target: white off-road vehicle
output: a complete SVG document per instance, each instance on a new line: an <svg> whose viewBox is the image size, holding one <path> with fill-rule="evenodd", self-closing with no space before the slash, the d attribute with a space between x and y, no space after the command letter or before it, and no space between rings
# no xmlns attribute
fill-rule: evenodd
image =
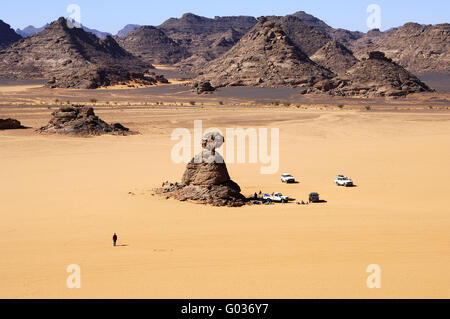
<svg viewBox="0 0 450 319"><path fill-rule="evenodd" d="M284 183L295 183L296 181L296 179L290 174L289 174L285 173L287 174L282 174L281 177L281 181Z"/></svg>
<svg viewBox="0 0 450 319"><path fill-rule="evenodd" d="M353 180L343 175L339 175L335 178L334 182L339 186L351 187L354 185Z"/></svg>
<svg viewBox="0 0 450 319"><path fill-rule="evenodd" d="M271 200L272 202L281 203L287 203L289 200L289 198L281 193L274 193L273 195L265 194L263 197L264 200Z"/></svg>

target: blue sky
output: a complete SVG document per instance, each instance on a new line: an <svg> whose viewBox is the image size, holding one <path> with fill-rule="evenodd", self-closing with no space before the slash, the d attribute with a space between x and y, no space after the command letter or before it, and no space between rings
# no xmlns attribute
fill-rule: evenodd
<svg viewBox="0 0 450 319"><path fill-rule="evenodd" d="M67 10L68 4L78 4L81 9L81 22L86 26L115 34L119 30L125 25L131 23L153 25L158 25L170 17L179 17L184 13L189 12L208 17L231 15L249 15L257 17L264 15L283 15L300 11L305 11L323 20L333 27L337 27L367 32L368 28L366 22L369 15L366 10L370 4L378 4L381 8L381 18L382 30L402 25L407 22L417 22L423 24L433 24L450 22L450 1L446 0L339 0L225 0L221 1L209 0L116 0L42 0L38 1L10 0L1 0L0 7L0 18L11 25L15 29L24 27L28 25L41 26L61 16L68 16Z"/></svg>

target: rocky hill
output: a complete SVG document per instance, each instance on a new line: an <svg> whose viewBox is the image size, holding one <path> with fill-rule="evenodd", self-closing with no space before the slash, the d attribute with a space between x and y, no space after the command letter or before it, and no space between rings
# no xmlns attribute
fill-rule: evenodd
<svg viewBox="0 0 450 319"><path fill-rule="evenodd" d="M0 21L0 50L5 49L11 45L12 44L20 40L21 36L16 33L10 26L1 20Z"/></svg>
<svg viewBox="0 0 450 319"><path fill-rule="evenodd" d="M159 64L174 64L185 58L190 56L186 48L183 47L170 38L161 30L151 26L143 26L120 38L116 38L117 42L124 48L131 53L140 58L145 62Z"/></svg>
<svg viewBox="0 0 450 319"><path fill-rule="evenodd" d="M309 58L316 63L327 68L332 71L336 74L340 74L346 71L358 62L358 61L351 51L343 45L335 40L331 40L320 49L312 56Z"/></svg>
<svg viewBox="0 0 450 319"><path fill-rule="evenodd" d="M80 28L70 28L64 18L60 18L43 31L33 36L25 38L14 44L6 50L0 52L0 78L17 79L62 78L94 68L122 70L125 75L130 72L143 72L152 67L134 56L119 46L115 40L109 36L102 40Z"/></svg>
<svg viewBox="0 0 450 319"><path fill-rule="evenodd" d="M408 23L400 28L384 33L367 34L364 38L367 42L363 43L357 42L355 45L361 56L370 50L378 50L386 53L387 57L391 58L411 72L417 74L432 72L450 73L450 24L429 25L425 26L415 23Z"/></svg>
<svg viewBox="0 0 450 319"><path fill-rule="evenodd" d="M189 13L184 15L179 19L173 18L168 20L158 27L167 35L190 53L189 59L180 63L179 68L186 72L198 72L200 66L204 65L205 62L213 60L229 50L234 45L238 42L240 38L252 28L257 22L256 18L243 16L229 17L217 17L213 19L202 17Z"/></svg>
<svg viewBox="0 0 450 319"><path fill-rule="evenodd" d="M376 51L368 53L368 57L359 62L342 75L337 78L320 82L315 85L316 90L340 96L357 96L364 97L387 96L393 97L404 96L412 93L427 92L432 90L429 87L418 79L418 78L390 59L385 57L384 53Z"/></svg>
<svg viewBox="0 0 450 319"><path fill-rule="evenodd" d="M310 60L305 53L295 46L279 25L271 19L261 18L259 23L242 38L235 46L222 56L208 64L205 68L204 73L194 80L198 82L209 81L214 87L233 86L258 86L265 87L310 85L318 81L334 77L333 73Z"/></svg>

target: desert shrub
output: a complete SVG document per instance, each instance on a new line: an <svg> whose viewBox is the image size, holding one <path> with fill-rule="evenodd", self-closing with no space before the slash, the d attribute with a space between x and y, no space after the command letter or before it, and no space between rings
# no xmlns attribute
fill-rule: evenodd
<svg viewBox="0 0 450 319"><path fill-rule="evenodd" d="M96 104L97 103L97 99L93 98L92 98L88 101L92 103L92 104Z"/></svg>
<svg viewBox="0 0 450 319"><path fill-rule="evenodd" d="M196 102L195 101L191 101L188 103L192 106L195 106L196 104Z"/></svg>
<svg viewBox="0 0 450 319"><path fill-rule="evenodd" d="M343 109L345 106L343 104L341 104L337 106L339 107L337 108Z"/></svg>
<svg viewBox="0 0 450 319"><path fill-rule="evenodd" d="M218 104L220 105L224 105L224 102L223 101L219 101Z"/></svg>
<svg viewBox="0 0 450 319"><path fill-rule="evenodd" d="M291 103L289 102L285 102L282 104L286 107L292 106L291 105Z"/></svg>
<svg viewBox="0 0 450 319"><path fill-rule="evenodd" d="M367 106L364 108L368 111L372 110L371 109L371 106Z"/></svg>

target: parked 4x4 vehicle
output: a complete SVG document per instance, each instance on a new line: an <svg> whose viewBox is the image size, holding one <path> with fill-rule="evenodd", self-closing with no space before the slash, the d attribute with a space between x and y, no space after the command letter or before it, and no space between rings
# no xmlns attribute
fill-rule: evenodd
<svg viewBox="0 0 450 319"><path fill-rule="evenodd" d="M273 195L265 194L263 197L264 200L271 200L272 202L281 203L287 203L289 200L289 198L281 193L274 193Z"/></svg>
<svg viewBox="0 0 450 319"><path fill-rule="evenodd" d="M282 174L281 177L281 181L284 183L295 183L296 181L294 177L290 174Z"/></svg>
<svg viewBox="0 0 450 319"><path fill-rule="evenodd" d="M352 187L354 185L352 179L349 178L343 175L339 175L335 178L334 182L339 186Z"/></svg>

